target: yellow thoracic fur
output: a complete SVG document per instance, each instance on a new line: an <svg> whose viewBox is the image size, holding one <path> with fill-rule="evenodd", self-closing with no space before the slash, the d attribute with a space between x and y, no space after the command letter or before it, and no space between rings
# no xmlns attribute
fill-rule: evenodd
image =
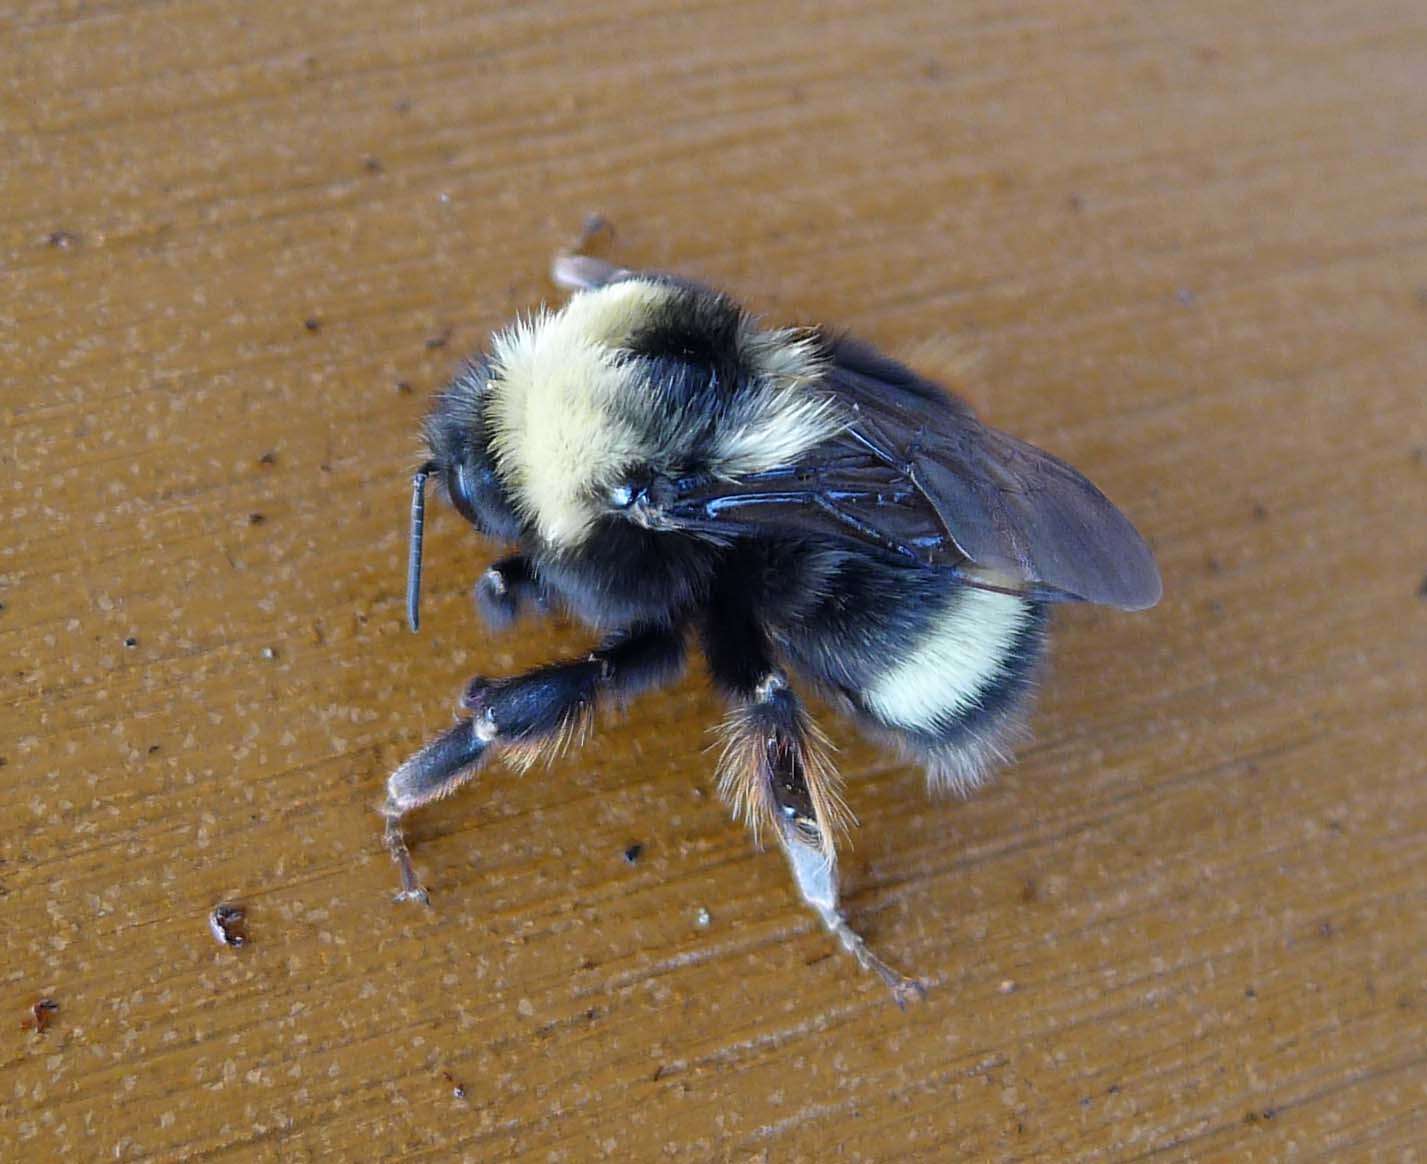
<svg viewBox="0 0 1427 1164"><path fill-rule="evenodd" d="M622 357L628 342L680 288L652 280L633 279L577 294L559 312L544 311L513 325L494 337L486 417L497 464L522 514L533 521L542 539L554 546L578 546L601 511L603 500L633 466L678 470L674 462L685 450L684 433L672 430L655 408L649 384L642 382L639 362ZM815 343L794 330L761 331L747 318L738 335L738 356L751 374L744 405L705 451L709 470L728 478L786 465L840 429L841 421L831 400L812 391L821 370Z"/></svg>

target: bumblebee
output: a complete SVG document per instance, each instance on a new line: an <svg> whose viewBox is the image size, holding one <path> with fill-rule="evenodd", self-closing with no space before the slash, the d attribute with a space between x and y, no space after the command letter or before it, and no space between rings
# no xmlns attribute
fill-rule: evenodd
<svg viewBox="0 0 1427 1164"><path fill-rule="evenodd" d="M1045 646L1049 607L1073 600L1138 610L1157 602L1162 586L1150 549L1125 516L1084 476L1055 457L980 422L965 403L865 344L821 328L767 328L727 295L674 276L632 271L580 254L557 257L554 281L575 292L564 307L511 324L437 397L424 429L430 457L413 479L407 609L413 631L418 625L426 483L433 477L456 510L485 536L519 548L487 569L476 584L476 602L492 625L508 626L522 610L559 606L604 636L593 653L508 678L473 678L460 701L466 714L398 768L386 784L386 843L401 871L402 898L426 901L399 826L408 812L459 787L493 754L522 769L554 755L580 735L600 701L623 701L679 675L689 640L696 640L731 710L723 723L717 788L736 815L781 846L803 898L862 967L877 974L902 1005L923 987L881 961L851 927L839 905L835 843L852 822L827 739L807 714L790 675L924 769L932 791L972 789L1019 737Z"/></svg>

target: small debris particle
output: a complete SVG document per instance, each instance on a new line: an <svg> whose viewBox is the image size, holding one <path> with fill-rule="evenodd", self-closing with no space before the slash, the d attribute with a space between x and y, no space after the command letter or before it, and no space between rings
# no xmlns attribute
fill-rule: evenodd
<svg viewBox="0 0 1427 1164"><path fill-rule="evenodd" d="M1181 288L1176 291L1176 299L1179 304L1183 306L1193 306L1196 301L1196 295L1190 288Z"/></svg>
<svg viewBox="0 0 1427 1164"><path fill-rule="evenodd" d="M316 333L320 331L322 326L322 322L319 318L315 317L309 317L304 320L304 326L307 331L311 333Z"/></svg>
<svg viewBox="0 0 1427 1164"><path fill-rule="evenodd" d="M1424 575L1416 590L1417 597L1427 602L1427 575Z"/></svg>
<svg viewBox="0 0 1427 1164"><path fill-rule="evenodd" d="M244 946L248 940L244 927L246 913L242 906L229 903L219 903L209 914L209 928L215 939L221 944L235 948Z"/></svg>
<svg viewBox="0 0 1427 1164"><path fill-rule="evenodd" d="M148 746L147 751L147 755L156 755L160 750L160 745L156 743Z"/></svg>
<svg viewBox="0 0 1427 1164"><path fill-rule="evenodd" d="M260 512L250 512L248 516L248 524L255 526L265 523L266 518L264 514Z"/></svg>
<svg viewBox="0 0 1427 1164"><path fill-rule="evenodd" d="M365 155L362 161L363 167L367 172L375 174L380 174L384 172L384 166L380 159L372 155Z"/></svg>
<svg viewBox="0 0 1427 1164"><path fill-rule="evenodd" d="M259 464L266 466L271 466L275 464L277 460L277 455L275 451L270 450L263 453L258 459Z"/></svg>
<svg viewBox="0 0 1427 1164"><path fill-rule="evenodd" d="M1257 992L1255 988L1251 986L1245 988L1245 997L1249 999L1257 999Z"/></svg>
<svg viewBox="0 0 1427 1164"><path fill-rule="evenodd" d="M429 350L435 350L443 348L447 345L453 333L453 329L448 326L437 333L426 338L423 345Z"/></svg>
<svg viewBox="0 0 1427 1164"><path fill-rule="evenodd" d="M405 380L398 380L395 385L397 392L403 395L410 395L413 390L411 383Z"/></svg>
<svg viewBox="0 0 1427 1164"><path fill-rule="evenodd" d="M47 235L45 241L48 246L58 249L67 250L78 246L81 240L78 234L65 229L56 229Z"/></svg>
<svg viewBox="0 0 1427 1164"><path fill-rule="evenodd" d="M1014 993L1017 989L1017 984L1014 980L1006 979L1001 981L998 987L998 992L1005 996Z"/></svg>
<svg viewBox="0 0 1427 1164"><path fill-rule="evenodd" d="M262 648L260 656L266 660L273 660L277 658L278 653L275 647L267 646Z"/></svg>
<svg viewBox="0 0 1427 1164"><path fill-rule="evenodd" d="M1335 928L1331 920L1324 919L1319 925L1317 929L1319 936L1326 939L1332 938L1335 932Z"/></svg>
<svg viewBox="0 0 1427 1164"><path fill-rule="evenodd" d="M31 1009L31 1018L21 1025L33 1028L36 1034L43 1034L51 1024L55 1015L59 1012L60 1007L57 1001L48 997L43 997L36 1002Z"/></svg>
<svg viewBox="0 0 1427 1164"><path fill-rule="evenodd" d="M1254 519L1260 521L1265 520L1268 516L1268 509L1261 503L1255 502L1252 508L1252 515Z"/></svg>
<svg viewBox="0 0 1427 1164"><path fill-rule="evenodd" d="M624 859L628 864L633 865L637 863L643 851L643 845L640 843L631 843L624 851L623 855Z"/></svg>
<svg viewBox="0 0 1427 1164"><path fill-rule="evenodd" d="M462 1100L467 1099L467 1092L465 1086L456 1079L450 1071L443 1071L443 1076L448 1083L452 1086L452 1094L455 1099Z"/></svg>
<svg viewBox="0 0 1427 1164"><path fill-rule="evenodd" d="M711 914L706 907L700 907L695 916L695 924L700 928L707 928L711 923L712 919Z"/></svg>
<svg viewBox="0 0 1427 1164"><path fill-rule="evenodd" d="M123 641L123 645L127 648L136 648L138 645L138 639L134 636L128 636Z"/></svg>

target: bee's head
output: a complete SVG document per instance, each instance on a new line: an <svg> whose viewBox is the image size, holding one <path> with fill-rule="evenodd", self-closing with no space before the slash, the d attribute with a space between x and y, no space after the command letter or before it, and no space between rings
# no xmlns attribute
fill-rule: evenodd
<svg viewBox="0 0 1427 1164"><path fill-rule="evenodd" d="M516 540L523 528L493 462L483 414L484 399L489 387L489 366L484 360L467 365L440 396L425 423L425 436L431 458L418 470L413 481L408 589L408 618L413 630L419 625L419 603L424 525L424 489L429 477L435 476L454 508L484 535L499 540Z"/></svg>
<svg viewBox="0 0 1427 1164"><path fill-rule="evenodd" d="M484 405L490 382L489 362L483 360L467 364L439 397L425 423L425 437L431 456L429 471L438 477L451 504L482 533L497 540L512 541L521 533L521 524L499 475L492 454L484 414Z"/></svg>

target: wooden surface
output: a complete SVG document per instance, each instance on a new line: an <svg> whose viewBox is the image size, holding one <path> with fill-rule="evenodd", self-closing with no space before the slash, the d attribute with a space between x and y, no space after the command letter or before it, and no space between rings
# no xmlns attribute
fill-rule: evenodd
<svg viewBox="0 0 1427 1164"><path fill-rule="evenodd" d="M1418 1160L1427 1146L1427 12L1421 1L713 4L475 6L18 0L0 27L0 466L0 820L0 1158L26 1159ZM837 322L943 373L976 357L964 391L992 421L1072 459L1124 505L1157 546L1168 594L1149 615L1063 610L1031 748L969 803L925 801L920 778L829 718L862 825L844 862L848 907L879 950L935 983L926 1003L903 1014L815 928L776 853L757 854L712 794L706 729L722 712L700 673L643 702L546 775L494 770L412 825L434 909L397 908L374 808L387 770L450 717L461 682L585 648L580 627L532 624L495 639L475 620L468 587L493 553L444 508L430 518L426 627L414 638L401 625L405 506L425 399L494 325L554 294L544 268L590 210L614 220L621 261L677 268L721 283L776 317ZM205 916L223 898L248 907L250 946L220 948ZM62 1008L42 1035L21 1024L44 995Z"/></svg>

